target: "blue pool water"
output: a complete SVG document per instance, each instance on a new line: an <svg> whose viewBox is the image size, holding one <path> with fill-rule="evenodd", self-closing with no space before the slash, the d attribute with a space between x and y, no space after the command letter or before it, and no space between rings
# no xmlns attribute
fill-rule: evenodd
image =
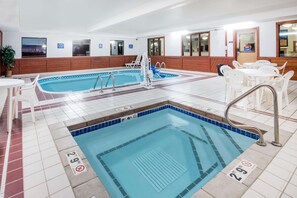
<svg viewBox="0 0 297 198"><path fill-rule="evenodd" d="M246 136L252 136L254 139L256 135L237 130L235 132L225 129L230 127L216 125L200 120L204 118L197 119L197 115L187 115L172 108L167 107L149 114L145 113L138 114L142 117L122 122L119 119L91 127L79 130L73 132L73 136L84 153L98 176L111 196L116 198L121 197L144 198L161 197L159 198L184 197L190 197L235 158L255 142L256 140ZM238 133L245 133L245 136ZM94 130L96 127L101 129Z"/></svg>
<svg viewBox="0 0 297 198"><path fill-rule="evenodd" d="M94 88L94 85L99 74L102 78L103 84L103 88L112 86L112 79L108 80L109 76L109 72L100 72L98 73L82 74L62 76L57 76L42 78L38 82L43 91L50 92L72 92L77 91L90 90ZM140 70L120 70L111 72L115 75L115 86L121 86L130 84L139 83L143 80L143 76L140 74ZM161 72L163 79L158 75L154 75L154 80L157 80L170 78L177 77L178 75L170 73ZM98 81L96 88L100 88L100 81Z"/></svg>

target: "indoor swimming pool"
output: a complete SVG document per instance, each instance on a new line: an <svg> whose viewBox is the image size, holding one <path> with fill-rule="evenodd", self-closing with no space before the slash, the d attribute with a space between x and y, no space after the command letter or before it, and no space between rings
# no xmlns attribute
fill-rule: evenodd
<svg viewBox="0 0 297 198"><path fill-rule="evenodd" d="M253 144L258 139L258 135L238 129L233 128L228 125L212 120L176 107L171 105L165 105L158 107L135 114L133 119L126 119L120 118L73 131L72 134L82 151L83 151L95 172L104 185L111 197L145 197L149 198L154 197L190 197L217 174L234 159Z"/></svg>
<svg viewBox="0 0 297 198"><path fill-rule="evenodd" d="M102 88L108 88L113 86L113 76L114 80L115 87L120 86L129 85L139 83L143 81L143 77L140 70L119 70L106 72L102 72L83 74L56 76L47 77L43 78L38 81L40 89L45 92L56 93L68 92L83 91L95 89L101 89L101 83L100 79L97 79L99 75L102 79ZM157 75L154 75L153 80L159 80L177 77L179 76L176 74L165 72L161 72Z"/></svg>

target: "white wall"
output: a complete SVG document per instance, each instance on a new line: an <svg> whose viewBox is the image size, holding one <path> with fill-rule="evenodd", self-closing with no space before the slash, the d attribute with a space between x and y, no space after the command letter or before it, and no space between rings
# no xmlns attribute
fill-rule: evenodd
<svg viewBox="0 0 297 198"><path fill-rule="evenodd" d="M215 31L210 31L210 56L225 56L225 52L226 48L225 43L225 30L213 30Z"/></svg>
<svg viewBox="0 0 297 198"><path fill-rule="evenodd" d="M147 37L137 38L122 38L110 36L97 36L91 35L83 36L63 34L46 34L11 32L3 32L3 45L12 45L16 52L16 58L21 58L21 37L46 37L48 42L47 57L72 57L72 41L79 39L91 39L91 56L110 56L110 47L109 40L124 40L124 46L125 44L124 53L126 55L133 55L147 53ZM270 21L257 24L255 26L259 27L260 55L262 57L276 57L276 21ZM212 30L210 33L210 48L211 56L225 56L225 30ZM165 36L165 56L181 56L181 36L176 36L172 34L158 35L160 36ZM233 30L227 30L227 41L228 57L233 57ZM57 43L64 43L64 49L57 49ZM99 43L103 44L103 48L99 49ZM129 44L133 44L133 49L129 49Z"/></svg>
<svg viewBox="0 0 297 198"><path fill-rule="evenodd" d="M167 34L169 35L165 35L165 55L168 56L180 56L182 55L181 48L181 36L177 36L173 34Z"/></svg>
<svg viewBox="0 0 297 198"><path fill-rule="evenodd" d="M260 45L259 43L260 49L260 57L275 57L276 55L276 22L274 21L272 22L267 22L259 24L259 28L260 40L259 39Z"/></svg>
<svg viewBox="0 0 297 198"><path fill-rule="evenodd" d="M72 41L74 40L87 39L91 39L90 54L92 56L110 56L110 40L124 40L124 55L131 55L142 54L144 49L143 44L143 40L136 40L136 38L123 38L103 36L95 36L91 35L87 36L81 36L64 34L54 34L32 33L8 32L3 32L3 45L11 45L15 49L16 53L16 58L21 58L21 37L40 37L47 38L47 57L72 57ZM64 43L64 49L57 49L57 43ZM129 48L129 44L134 44L132 49ZM103 44L103 48L99 48L99 43Z"/></svg>

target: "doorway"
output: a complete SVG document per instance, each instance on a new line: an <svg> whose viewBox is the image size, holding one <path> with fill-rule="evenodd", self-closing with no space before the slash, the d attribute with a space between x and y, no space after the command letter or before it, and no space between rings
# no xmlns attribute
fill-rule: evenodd
<svg viewBox="0 0 297 198"><path fill-rule="evenodd" d="M242 64L248 62L254 62L258 59L259 53L259 41L258 28L253 28L251 29L238 30L234 33L236 34L235 45L236 47L235 56L238 62Z"/></svg>
<svg viewBox="0 0 297 198"><path fill-rule="evenodd" d="M110 55L115 56L124 55L124 41L122 40L112 40L114 41L110 41Z"/></svg>

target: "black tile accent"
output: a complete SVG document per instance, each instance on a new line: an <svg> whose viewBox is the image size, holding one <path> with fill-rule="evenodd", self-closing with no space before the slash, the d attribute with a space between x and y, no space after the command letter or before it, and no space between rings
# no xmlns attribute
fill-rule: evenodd
<svg viewBox="0 0 297 198"><path fill-rule="evenodd" d="M101 157L97 155L97 157L100 162L103 166L106 171L113 180L115 184L118 188L123 196L124 197L129 197L125 190L124 189L118 181L111 172L110 170L105 163Z"/></svg>
<svg viewBox="0 0 297 198"><path fill-rule="evenodd" d="M169 126L171 125L166 125L162 127L154 130L148 133L136 138L129 141L125 143L118 146L112 148L108 150L101 153L97 154L97 157L100 157L111 152L121 148L128 145L141 139L153 134L154 133L155 133L163 129L168 127Z"/></svg>
<svg viewBox="0 0 297 198"><path fill-rule="evenodd" d="M207 141L204 140L188 132L184 130L179 128L180 127L173 127L176 129L181 132L186 134L193 138L206 144L208 144Z"/></svg>
<svg viewBox="0 0 297 198"><path fill-rule="evenodd" d="M243 153L243 150L242 149L237 143L230 135L224 128L221 128L224 133L229 139L231 142L236 148L240 153Z"/></svg>
<svg viewBox="0 0 297 198"><path fill-rule="evenodd" d="M203 125L200 125L202 129L202 130L207 138L208 140L208 141L213 149L223 168L227 165L226 164L218 151L218 150L212 140L207 131Z"/></svg>
<svg viewBox="0 0 297 198"><path fill-rule="evenodd" d="M189 137L189 139L192 149L196 162L200 175L204 174L203 173L203 167L202 167L200 159L197 151L193 141L191 137Z"/></svg>
<svg viewBox="0 0 297 198"><path fill-rule="evenodd" d="M175 197L178 198L185 196L191 189L192 189L198 184L209 174L216 168L217 168L218 164L217 162L214 164L205 172L199 177L195 180L189 185L187 186L185 190L183 190L180 194Z"/></svg>

